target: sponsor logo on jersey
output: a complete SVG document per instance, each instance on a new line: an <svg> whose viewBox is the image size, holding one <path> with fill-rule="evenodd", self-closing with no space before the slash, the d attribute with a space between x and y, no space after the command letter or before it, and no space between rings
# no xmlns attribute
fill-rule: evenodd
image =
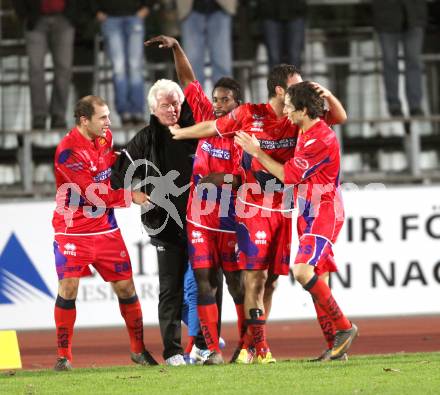
<svg viewBox="0 0 440 395"><path fill-rule="evenodd" d="M265 231L258 231L255 233L256 241L255 239L255 244L263 245L267 244L266 236L267 238L267 236Z"/></svg>
<svg viewBox="0 0 440 395"><path fill-rule="evenodd" d="M218 148L213 147L212 144L208 143L209 142L204 142L201 147L202 150L206 152L211 156L215 158L220 159L229 160L231 157L230 151Z"/></svg>
<svg viewBox="0 0 440 395"><path fill-rule="evenodd" d="M107 169L100 172L93 177L93 179L95 182L99 182L103 181L107 179L111 176L111 168L107 168Z"/></svg>
<svg viewBox="0 0 440 395"><path fill-rule="evenodd" d="M296 138L283 138L285 139L275 140L259 140L261 149L266 150L282 149L289 148L294 148L296 145Z"/></svg>

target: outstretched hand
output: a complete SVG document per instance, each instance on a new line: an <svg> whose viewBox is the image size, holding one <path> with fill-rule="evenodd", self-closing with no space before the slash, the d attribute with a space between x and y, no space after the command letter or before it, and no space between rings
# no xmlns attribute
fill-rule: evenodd
<svg viewBox="0 0 440 395"><path fill-rule="evenodd" d="M145 47L146 46L150 46L156 44L158 44L159 49L160 48L172 48L178 45L178 41L174 38L169 36L164 35L160 35L152 38L144 42Z"/></svg>
<svg viewBox="0 0 440 395"><path fill-rule="evenodd" d="M260 144L257 138L253 135L251 136L245 132L238 132L235 136L234 138L234 142L241 147L244 151L253 156L257 156L260 151L261 151Z"/></svg>

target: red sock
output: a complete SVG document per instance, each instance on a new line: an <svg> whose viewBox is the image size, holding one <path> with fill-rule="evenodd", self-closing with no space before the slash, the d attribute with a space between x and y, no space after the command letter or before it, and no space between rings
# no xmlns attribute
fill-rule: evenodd
<svg viewBox="0 0 440 395"><path fill-rule="evenodd" d="M72 361L72 342L74 325L76 318L76 314L75 299L71 300L67 300L58 295L57 298L54 311L54 317L56 326L57 346L57 353L58 357L64 357L71 361Z"/></svg>
<svg viewBox="0 0 440 395"><path fill-rule="evenodd" d="M244 305L242 304L235 304L235 306L237 314L237 323L239 338L241 342L246 332L245 318L244 309Z"/></svg>
<svg viewBox="0 0 440 395"><path fill-rule="evenodd" d="M195 341L195 337L193 336L188 336L188 342L184 352L186 353L184 354L189 354L191 351Z"/></svg>
<svg viewBox="0 0 440 395"><path fill-rule="evenodd" d="M329 287L324 281L319 279L315 274L314 277L303 287L310 292L313 298L320 306L333 322L336 330L346 330L351 328L351 323L345 316L342 312L332 295L331 291Z"/></svg>
<svg viewBox="0 0 440 395"><path fill-rule="evenodd" d="M137 294L132 297L127 299L119 299L119 305L121 314L125 321L129 336L130 340L130 348L131 352L138 353L142 353L145 349L143 338L143 320L141 306Z"/></svg>
<svg viewBox="0 0 440 395"><path fill-rule="evenodd" d="M247 325L251 334L253 344L256 350L257 355L261 355L265 356L269 349L266 338L266 323L264 314L259 314L258 318L252 318L247 320Z"/></svg>
<svg viewBox="0 0 440 395"><path fill-rule="evenodd" d="M327 348L329 349L333 348L334 339L335 337L336 329L332 321L326 312L322 309L320 305L314 301L314 306L316 311L317 317L319 323L324 337L327 343Z"/></svg>
<svg viewBox="0 0 440 395"><path fill-rule="evenodd" d="M206 344L209 350L214 351L220 353L219 343L218 328L218 308L216 302L211 304L202 304L197 306L197 309L202 332L204 336Z"/></svg>
<svg viewBox="0 0 440 395"><path fill-rule="evenodd" d="M252 334L249 327L248 328L247 319L244 324L246 329L244 334L242 338L242 342L243 342L242 348L247 348L254 347L253 335Z"/></svg>

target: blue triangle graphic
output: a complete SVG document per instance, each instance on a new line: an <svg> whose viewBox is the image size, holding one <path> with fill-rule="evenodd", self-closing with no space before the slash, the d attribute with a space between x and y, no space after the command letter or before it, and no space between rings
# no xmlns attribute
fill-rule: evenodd
<svg viewBox="0 0 440 395"><path fill-rule="evenodd" d="M14 302L4 294L5 288L5 280L2 274L2 268L13 274L19 278L50 297L53 298L52 294L32 262L16 236L13 232L0 256L0 304L11 304Z"/></svg>

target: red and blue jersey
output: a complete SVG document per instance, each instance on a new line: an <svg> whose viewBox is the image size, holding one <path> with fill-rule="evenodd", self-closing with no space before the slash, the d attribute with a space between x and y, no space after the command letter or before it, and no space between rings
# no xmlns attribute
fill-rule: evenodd
<svg viewBox="0 0 440 395"><path fill-rule="evenodd" d="M238 131L244 131L251 135L255 135L259 142L262 149L275 160L283 164L292 158L296 144L298 132L298 127L290 122L287 117L278 118L270 104L245 104L238 107L225 116L216 120L216 127L220 136L231 137ZM247 185L240 188L241 193L237 197L246 204L274 211L291 211L292 198L283 202L284 186L282 182L267 171L257 159L242 151L240 163L242 179Z"/></svg>
<svg viewBox="0 0 440 395"><path fill-rule="evenodd" d="M194 161L191 188L187 208L187 221L213 230L226 231L235 231L234 193L227 187L208 190L198 185L200 179L212 173L238 174L239 152L232 139L225 139L217 136L199 140ZM198 81L194 81L186 87L184 94L191 109L196 123L215 119L213 106ZM224 201L228 202L224 206L220 203Z"/></svg>
<svg viewBox="0 0 440 395"><path fill-rule="evenodd" d="M309 234L323 237L332 243L335 242L344 220L344 211L342 197L340 191L340 147L335 132L321 119L304 133L300 133L298 139L294 157L284 164L285 180L285 185L294 184L296 205L298 209L298 233L300 237L305 234Z"/></svg>
<svg viewBox="0 0 440 395"><path fill-rule="evenodd" d="M192 82L185 88L184 93L186 99L192 111L195 122L198 123L209 120L214 120L215 118L214 110L213 105L203 90L203 88L197 80Z"/></svg>
<svg viewBox="0 0 440 395"><path fill-rule="evenodd" d="M54 165L57 190L56 197L56 208L54 212L52 223L56 234L93 234L113 231L118 228L113 209L117 207L128 207L131 203L131 193L125 189L113 190L110 185L111 167L115 160L116 156L113 150L113 143L111 131L107 130L104 136L98 137L93 140L89 140L81 134L77 128L73 128L62 140L56 149Z"/></svg>

